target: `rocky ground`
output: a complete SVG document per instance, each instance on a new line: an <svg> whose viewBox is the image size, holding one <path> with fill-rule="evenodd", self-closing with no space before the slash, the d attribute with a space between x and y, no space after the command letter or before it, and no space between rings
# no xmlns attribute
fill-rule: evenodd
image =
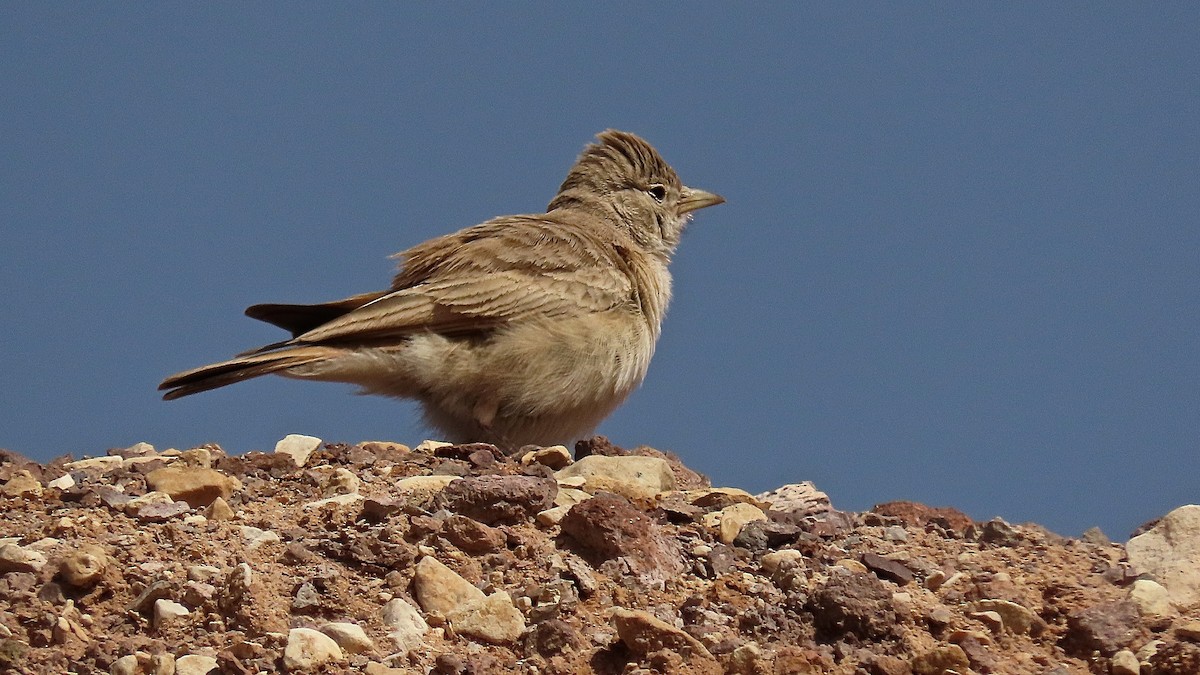
<svg viewBox="0 0 1200 675"><path fill-rule="evenodd" d="M1076 673L1197 675L1200 665L1200 507L1182 507L1123 546L1096 532L1071 540L1032 525L972 521L957 511L907 503L884 504L867 513L838 512L809 484L791 485L757 497L735 489L715 488L673 457L645 447L626 452L598 438L574 448L527 448L509 456L490 446L370 442L351 446L292 435L273 452L230 456L216 446L159 452L145 443L81 461L63 457L44 466L0 450L0 671L20 673L265 673L276 672L455 673L825 673L882 675L972 673L1067 675Z"/></svg>

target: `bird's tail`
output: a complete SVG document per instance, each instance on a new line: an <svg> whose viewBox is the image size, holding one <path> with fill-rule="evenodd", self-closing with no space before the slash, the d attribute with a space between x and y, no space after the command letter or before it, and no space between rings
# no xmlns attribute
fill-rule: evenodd
<svg viewBox="0 0 1200 675"><path fill-rule="evenodd" d="M157 388L164 391L163 400L171 400L288 369L324 361L342 352L338 348L322 346L299 346L262 353L245 355L234 359L204 366L169 376Z"/></svg>

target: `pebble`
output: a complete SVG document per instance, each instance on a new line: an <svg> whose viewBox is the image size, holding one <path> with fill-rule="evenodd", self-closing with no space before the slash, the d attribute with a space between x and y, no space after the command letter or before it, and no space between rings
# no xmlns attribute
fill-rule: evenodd
<svg viewBox="0 0 1200 675"><path fill-rule="evenodd" d="M321 438L297 434L290 434L277 442L273 452L290 456L296 467L304 467L313 452L320 448L323 442Z"/></svg>
<svg viewBox="0 0 1200 675"><path fill-rule="evenodd" d="M1181 610L1200 605L1200 505L1186 505L1171 511L1148 531L1129 540L1125 547L1129 561L1138 572L1148 574L1169 591L1171 602Z"/></svg>
<svg viewBox="0 0 1200 675"><path fill-rule="evenodd" d="M428 613L435 613L446 616L460 605L472 601L481 601L486 597L483 592L432 556L427 555L420 560L415 567L413 579L414 594L422 609Z"/></svg>
<svg viewBox="0 0 1200 675"><path fill-rule="evenodd" d="M676 490L676 483L669 464L661 458L630 455L620 456L589 455L556 472L554 477L559 481L566 478L581 477L585 479L585 491L594 494L599 491L613 492L631 499L651 499L660 493Z"/></svg>
<svg viewBox="0 0 1200 675"><path fill-rule="evenodd" d="M524 618L514 605L510 596L505 591L498 591L480 600L472 600L460 605L447 614L446 618L456 633L473 637L494 644L503 644L516 640L524 631L526 626Z"/></svg>
<svg viewBox="0 0 1200 675"><path fill-rule="evenodd" d="M753 521L768 520L766 515L759 507L743 502L738 502L712 513L705 514L703 521L706 526L716 531L718 540L725 544L732 544L745 525Z"/></svg>
<svg viewBox="0 0 1200 675"><path fill-rule="evenodd" d="M356 504L364 500L363 496L356 493L350 494L340 494L304 504L304 509L318 509L327 506L333 506L344 507Z"/></svg>
<svg viewBox="0 0 1200 675"><path fill-rule="evenodd" d="M59 574L66 583L77 588L86 588L95 584L101 577L107 568L110 560L104 549L98 545L87 544L69 553L59 561Z"/></svg>
<svg viewBox="0 0 1200 675"><path fill-rule="evenodd" d="M413 449L413 452L428 454L434 454L435 451L440 448L452 446L454 444L447 442L428 439L424 440Z"/></svg>
<svg viewBox="0 0 1200 675"><path fill-rule="evenodd" d="M76 485L75 479L69 472L51 481L47 485L47 487L66 491Z"/></svg>
<svg viewBox="0 0 1200 675"><path fill-rule="evenodd" d="M553 470L558 470L564 468L572 462L571 452L564 446L558 445L542 448L527 453L520 458L523 465L540 464L548 467Z"/></svg>
<svg viewBox="0 0 1200 675"><path fill-rule="evenodd" d="M175 662L175 675L205 675L217 671L219 666L217 660L212 657L192 654L188 654L177 658Z"/></svg>
<svg viewBox="0 0 1200 675"><path fill-rule="evenodd" d="M398 495L403 497L409 502L415 506L423 508L431 503L434 497L450 484L463 479L458 476L432 475L430 476L414 476L401 479L394 484L393 489Z"/></svg>
<svg viewBox="0 0 1200 675"><path fill-rule="evenodd" d="M319 631L309 628L294 628L289 631L284 652L283 663L285 670L290 671L314 670L329 662L343 659L343 653L337 642L327 635Z"/></svg>
<svg viewBox="0 0 1200 675"><path fill-rule="evenodd" d="M41 552L13 544L6 544L0 548L0 573L15 572L36 572L42 569L48 562L47 557Z"/></svg>
<svg viewBox="0 0 1200 675"><path fill-rule="evenodd" d="M984 599L973 604L977 612L994 612L1001 617L1004 629L1019 635L1029 634L1038 619L1035 613L1022 605L1009 601L994 599Z"/></svg>
<svg viewBox="0 0 1200 675"><path fill-rule="evenodd" d="M6 497L36 497L42 495L43 487L40 481L36 478L27 470L16 470L0 490Z"/></svg>
<svg viewBox="0 0 1200 675"><path fill-rule="evenodd" d="M1110 675L1139 675L1140 671L1140 664L1136 655L1131 651L1126 649L1118 651L1111 657L1110 664Z"/></svg>
<svg viewBox="0 0 1200 675"><path fill-rule="evenodd" d="M714 657L702 643L690 634L644 611L617 607L613 609L612 619L620 639L634 654L645 655L665 649L675 652L685 657L692 657L705 662L715 662Z"/></svg>
<svg viewBox="0 0 1200 675"><path fill-rule="evenodd" d="M63 468L70 472L71 471L95 469L104 472L118 468L122 465L123 459L118 456L102 456L104 457L87 458L63 464Z"/></svg>
<svg viewBox="0 0 1200 675"><path fill-rule="evenodd" d="M798 483L785 485L770 491L759 494L754 497L759 501L770 505L770 510L803 516L823 513L832 509L828 495L817 489L811 481L805 481Z"/></svg>
<svg viewBox="0 0 1200 675"><path fill-rule="evenodd" d="M236 515L225 499L218 497L205 509L203 514L206 519L214 521L226 521L235 519Z"/></svg>
<svg viewBox="0 0 1200 675"><path fill-rule="evenodd" d="M382 609L382 622L389 630L388 636L396 643L400 650L406 652L418 649L424 642L424 634L430 630L427 623L415 607L402 598L393 598L386 603Z"/></svg>
<svg viewBox="0 0 1200 675"><path fill-rule="evenodd" d="M157 631L173 620L190 614L190 612L183 604L164 598L155 601L153 608L153 625Z"/></svg>
<svg viewBox="0 0 1200 675"><path fill-rule="evenodd" d="M146 481L152 490L162 491L170 495L172 499L185 501L194 508L206 507L219 497L228 500L233 491L241 487L239 480L212 469L193 467L166 467L152 471L146 475Z"/></svg>
<svg viewBox="0 0 1200 675"><path fill-rule="evenodd" d="M952 644L937 647L922 653L912 659L912 672L916 675L943 675L948 669L957 672L965 672L969 665L969 661L963 649L957 645Z"/></svg>
<svg viewBox="0 0 1200 675"><path fill-rule="evenodd" d="M241 535L246 544L248 549L252 550L265 544L274 543L279 543L281 540L278 534L269 530L265 530L251 526L240 526Z"/></svg>
<svg viewBox="0 0 1200 675"><path fill-rule="evenodd" d="M329 622L320 627L320 631L334 640L344 652L352 654L367 653L375 650L375 646L373 641L358 624L346 622Z"/></svg>
<svg viewBox="0 0 1200 675"><path fill-rule="evenodd" d="M1169 592L1161 585L1153 580L1145 579L1136 579L1130 587L1129 599L1137 605L1140 613L1144 616L1155 617L1175 617L1178 613L1171 602Z"/></svg>

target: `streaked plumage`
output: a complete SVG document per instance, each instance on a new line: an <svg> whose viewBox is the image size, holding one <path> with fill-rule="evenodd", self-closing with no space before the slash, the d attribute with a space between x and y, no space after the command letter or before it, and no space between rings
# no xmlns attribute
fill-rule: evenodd
<svg viewBox="0 0 1200 675"><path fill-rule="evenodd" d="M724 201L717 195L688 188L650 145L633 134L608 130L575 163L545 214L504 216L426 242L397 255L402 265L390 289L317 305L254 305L245 314L291 331L293 338L244 353L233 359L173 375L159 385L169 400L271 373L293 378L355 383L366 393L418 399L428 422L456 441L487 441L509 446L568 442L590 432L640 384L649 365L672 291L668 264L691 211Z"/></svg>

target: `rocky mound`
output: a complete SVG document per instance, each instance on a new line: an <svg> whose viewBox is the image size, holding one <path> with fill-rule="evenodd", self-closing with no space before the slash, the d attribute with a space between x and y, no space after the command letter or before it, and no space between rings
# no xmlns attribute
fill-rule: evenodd
<svg viewBox="0 0 1200 675"><path fill-rule="evenodd" d="M973 521L956 511L895 502L862 514L837 511L810 485L792 485L755 497L737 489L715 488L675 458L645 447L626 452L599 437L574 449L529 447L509 456L489 445L365 443L351 446L291 435L274 452L229 456L216 446L159 452L144 444L77 462L65 457L43 465L0 452L0 671L23 673L266 673L275 672L456 673L832 673L880 675L1097 673L1194 675L1200 671L1200 507L1183 507L1122 547L1097 533L1069 540L1035 526Z"/></svg>

